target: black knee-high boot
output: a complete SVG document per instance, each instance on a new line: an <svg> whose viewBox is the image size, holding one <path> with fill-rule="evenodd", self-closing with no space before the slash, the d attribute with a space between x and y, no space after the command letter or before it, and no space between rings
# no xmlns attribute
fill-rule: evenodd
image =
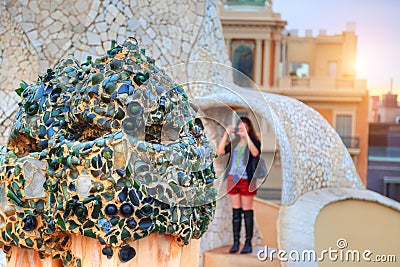
<svg viewBox="0 0 400 267"><path fill-rule="evenodd" d="M245 224L246 236L245 243L243 248L240 252L241 254L245 254L253 252L252 251L252 245L251 243L253 235L254 219L253 214L253 210L245 210L243 211Z"/></svg>
<svg viewBox="0 0 400 267"><path fill-rule="evenodd" d="M233 235L234 243L229 252L230 253L235 253L240 250L239 249L240 241L239 243L240 238L240 234L242 217L242 208L237 209L233 208L232 225L233 231Z"/></svg>

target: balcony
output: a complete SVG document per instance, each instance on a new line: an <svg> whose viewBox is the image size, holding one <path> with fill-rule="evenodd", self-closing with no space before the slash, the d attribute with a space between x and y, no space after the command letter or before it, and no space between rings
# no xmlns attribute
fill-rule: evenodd
<svg viewBox="0 0 400 267"><path fill-rule="evenodd" d="M343 142L346 147L346 148L351 149L359 149L359 137L351 136L342 136L341 138Z"/></svg>
<svg viewBox="0 0 400 267"><path fill-rule="evenodd" d="M358 159L360 152L359 137L353 136L341 136L342 141L348 150L348 151L352 158L355 165L357 165Z"/></svg>
<svg viewBox="0 0 400 267"><path fill-rule="evenodd" d="M352 103L362 102L365 97L368 93L366 86L366 80L362 79L342 78L324 78L296 77L286 76L279 79L277 87L267 88L261 88L262 90L273 93L284 95L295 98L306 103L315 102L338 102L342 103L347 102L354 102Z"/></svg>
<svg viewBox="0 0 400 267"><path fill-rule="evenodd" d="M308 78L292 77L284 77L279 80L279 89L316 89L320 90L323 89L325 90L340 89L366 90L366 80L362 79L342 78L312 78L306 77Z"/></svg>

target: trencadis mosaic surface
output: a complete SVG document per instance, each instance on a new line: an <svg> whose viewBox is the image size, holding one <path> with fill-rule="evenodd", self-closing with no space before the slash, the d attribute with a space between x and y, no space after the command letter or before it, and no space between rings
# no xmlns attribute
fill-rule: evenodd
<svg viewBox="0 0 400 267"><path fill-rule="evenodd" d="M82 64L72 57L61 61L57 66L38 78L36 84L29 85L23 82L17 92L22 99L11 134L8 146L2 148L0 176L0 241L4 250L8 253L12 246L35 249L41 257L61 258L65 266L80 266L80 260L71 253L71 236L75 234L95 238L101 243L104 256L110 258L117 255L122 262L130 261L137 253L127 242L139 239L154 233L173 235L180 245L188 244L190 238L199 238L206 230L214 214L216 193L212 183L216 177L213 166L214 152L205 136L202 124L182 87L174 83L171 78L155 66L154 60L146 56L134 38L129 38L124 44L116 46L115 42L104 57L94 60L90 58Z"/></svg>

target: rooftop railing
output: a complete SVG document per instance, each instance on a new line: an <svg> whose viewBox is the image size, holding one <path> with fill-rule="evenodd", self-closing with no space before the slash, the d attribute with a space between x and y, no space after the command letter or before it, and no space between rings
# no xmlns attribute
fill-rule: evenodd
<svg viewBox="0 0 400 267"><path fill-rule="evenodd" d="M298 77L284 77L279 79L279 89L285 89L294 88L305 89L309 88L310 89L353 89L366 90L366 80L362 79L344 78L320 78Z"/></svg>

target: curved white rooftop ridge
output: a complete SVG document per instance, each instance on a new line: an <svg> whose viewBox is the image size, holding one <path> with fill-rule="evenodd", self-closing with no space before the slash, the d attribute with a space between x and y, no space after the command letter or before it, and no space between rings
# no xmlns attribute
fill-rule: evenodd
<svg viewBox="0 0 400 267"><path fill-rule="evenodd" d="M232 106L250 108L260 117L264 119L274 127L275 133L280 149L282 165L282 177L283 181L281 205L291 205L302 195L308 192L323 188L348 188L366 190L359 177L349 153L336 132L320 114L306 105L292 98L243 88L231 84L230 89L225 91L219 86L218 92L195 99L201 108L214 107L220 102Z"/></svg>
<svg viewBox="0 0 400 267"><path fill-rule="evenodd" d="M370 190L361 190L349 188L324 188L308 192L299 197L293 205L287 206L282 206L280 210L277 224L278 236L278 248L285 251L290 251L294 249L298 251L316 251L315 242L315 226L318 216L323 208L334 202L349 200L359 200L377 203L395 210L400 211L400 203L386 197ZM318 261L291 261L290 259L281 266L312 267L318 267Z"/></svg>

